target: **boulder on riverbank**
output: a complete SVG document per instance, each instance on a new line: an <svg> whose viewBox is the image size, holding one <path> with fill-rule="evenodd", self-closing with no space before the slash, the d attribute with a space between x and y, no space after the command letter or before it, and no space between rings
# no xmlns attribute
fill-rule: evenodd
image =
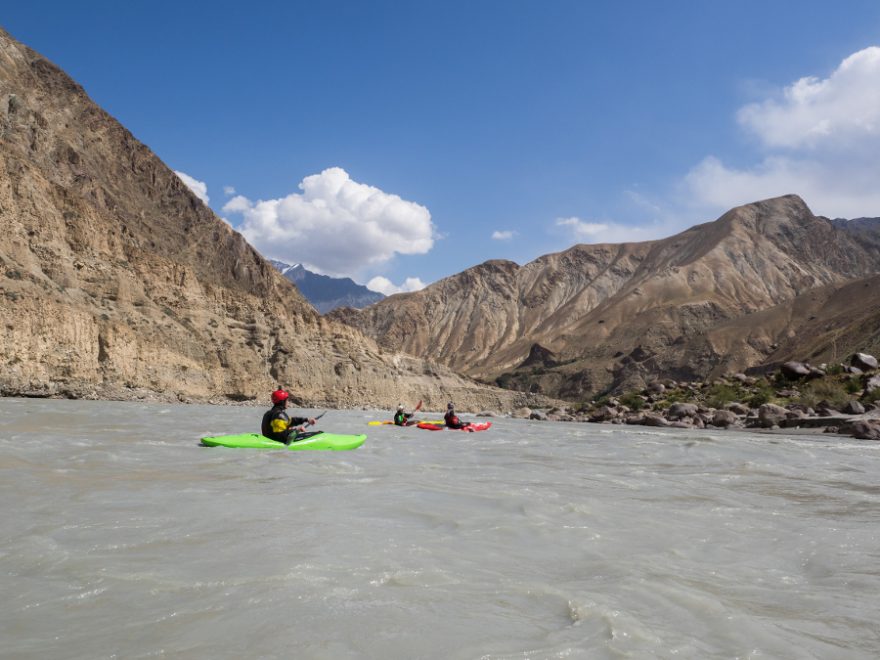
<svg viewBox="0 0 880 660"><path fill-rule="evenodd" d="M871 355L863 353L855 353L851 359L851 366L861 369L863 371L874 370L878 369L878 362L877 358Z"/></svg>

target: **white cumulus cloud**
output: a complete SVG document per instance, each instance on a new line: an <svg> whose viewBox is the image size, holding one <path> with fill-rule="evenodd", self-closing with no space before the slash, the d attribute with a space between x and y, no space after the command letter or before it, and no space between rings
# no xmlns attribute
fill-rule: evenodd
<svg viewBox="0 0 880 660"><path fill-rule="evenodd" d="M397 293L418 291L425 288L426 284L416 277L410 277L406 278L403 284L399 286L395 285L388 279L382 276L375 276L365 286L369 289L383 294L389 296Z"/></svg>
<svg viewBox="0 0 880 660"><path fill-rule="evenodd" d="M822 79L813 76L801 78L784 89L781 99L770 99L743 107L738 114L739 122L759 137L765 145L776 148L835 147L868 137L880 137L880 47L870 47L848 56L828 78Z"/></svg>
<svg viewBox="0 0 880 660"><path fill-rule="evenodd" d="M491 238L495 240L505 241L510 240L516 235L516 231L506 230L497 230L492 233Z"/></svg>
<svg viewBox="0 0 880 660"><path fill-rule="evenodd" d="M237 213L242 214L250 210L253 205L245 196L238 195L226 202L222 209L224 213Z"/></svg>
<svg viewBox="0 0 880 660"><path fill-rule="evenodd" d="M175 174L180 178L191 191L207 205L209 202L209 197L207 193L207 184L192 177L184 172L174 170Z"/></svg>
<svg viewBox="0 0 880 660"><path fill-rule="evenodd" d="M764 153L750 166L731 167L715 156L707 156L684 177L682 191L694 206L713 212L720 212L741 204L791 193L801 195L815 213L832 217L880 216L880 160L876 156L880 151L880 47L870 47L850 55L826 78L804 77L787 86L779 95L740 108L737 117L741 126L757 137Z"/></svg>
<svg viewBox="0 0 880 660"><path fill-rule="evenodd" d="M428 208L375 187L352 180L343 168L334 167L303 179L299 186L301 191L282 198L254 202L241 195L232 198L223 208L224 213L242 215L242 222L238 230L265 256L283 261L301 263L312 269L329 275L350 276L367 267L389 261L395 254L425 254L434 246L435 230Z"/></svg>

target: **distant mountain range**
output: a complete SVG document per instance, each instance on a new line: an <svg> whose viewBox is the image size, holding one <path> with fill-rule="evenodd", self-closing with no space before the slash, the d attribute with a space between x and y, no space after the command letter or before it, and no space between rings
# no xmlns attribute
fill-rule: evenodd
<svg viewBox="0 0 880 660"><path fill-rule="evenodd" d="M360 309L384 299L384 294L372 291L348 278L336 278L311 272L300 264L291 265L277 260L270 260L271 264L289 280L295 283L302 294L315 308L319 313L323 314L339 307L348 307Z"/></svg>
<svg viewBox="0 0 880 660"><path fill-rule="evenodd" d="M636 243L576 245L563 252L543 256L524 266L501 260L489 261L432 284L421 291L396 295L360 311L341 309L329 314L364 331L385 347L435 359L463 373L508 387L577 400L595 393L638 386L657 378L704 379L792 358L843 359L848 351L880 348L880 285L880 219L832 220L814 215L798 196L790 195L735 208L718 219L665 239Z"/></svg>

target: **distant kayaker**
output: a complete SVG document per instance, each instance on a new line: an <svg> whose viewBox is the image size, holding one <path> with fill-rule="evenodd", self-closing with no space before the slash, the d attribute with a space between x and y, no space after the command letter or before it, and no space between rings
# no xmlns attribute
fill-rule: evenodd
<svg viewBox="0 0 880 660"><path fill-rule="evenodd" d="M393 418L394 425L405 426L413 425L417 422L411 422L409 421L420 409L422 405L422 401L420 400L415 407L412 413L404 413L404 406L402 403L398 405L397 410Z"/></svg>
<svg viewBox="0 0 880 660"><path fill-rule="evenodd" d="M447 427L453 429L463 429L468 427L471 423L464 422L456 415L453 402L449 402L447 406L447 411L444 417L444 421Z"/></svg>
<svg viewBox="0 0 880 660"><path fill-rule="evenodd" d="M305 424L314 425L316 422L315 418L291 417L285 412L289 396L288 392L279 387L276 391L272 392L271 397L273 407L263 415L261 427L261 434L267 438L288 444L295 439L297 434L305 431Z"/></svg>
<svg viewBox="0 0 880 660"><path fill-rule="evenodd" d="M393 418L394 424L400 426L404 426L408 425L408 421L415 413L405 413L403 404L399 404L396 412Z"/></svg>

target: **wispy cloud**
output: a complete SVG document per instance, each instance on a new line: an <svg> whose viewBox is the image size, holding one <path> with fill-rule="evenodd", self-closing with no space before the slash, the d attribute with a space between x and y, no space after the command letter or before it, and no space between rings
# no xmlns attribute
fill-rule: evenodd
<svg viewBox="0 0 880 660"><path fill-rule="evenodd" d="M224 186L223 191L226 196L232 196L236 194L236 189L232 186L226 185L228 186Z"/></svg>
<svg viewBox="0 0 880 660"><path fill-rule="evenodd" d="M510 230L497 230L492 233L491 238L494 240L504 241L508 241L512 239L517 233L517 232Z"/></svg>
<svg viewBox="0 0 880 660"><path fill-rule="evenodd" d="M637 242L659 238L675 232L678 227L670 223L662 223L653 220L640 225L627 225L606 220L600 221L586 221L576 217L556 218L554 226L557 232L562 232L571 240L582 243L614 243Z"/></svg>
<svg viewBox="0 0 880 660"><path fill-rule="evenodd" d="M574 235L583 238L589 238L605 232L610 226L606 223L590 222L582 220L577 217L570 217L566 218L557 218L554 224L558 227L568 228Z"/></svg>
<svg viewBox="0 0 880 660"><path fill-rule="evenodd" d="M195 195L201 199L206 205L209 204L209 197L207 193L207 184L192 177L184 172L174 170L175 173Z"/></svg>
<svg viewBox="0 0 880 660"><path fill-rule="evenodd" d="M282 198L254 202L241 195L233 197L223 207L223 213L242 216L241 233L265 256L287 262L301 263L310 269L335 276L352 276L368 267L386 262L397 254L425 254L433 247L435 235L430 213L424 206L351 179L345 170L335 167L303 179L299 186L301 192L290 194Z"/></svg>

